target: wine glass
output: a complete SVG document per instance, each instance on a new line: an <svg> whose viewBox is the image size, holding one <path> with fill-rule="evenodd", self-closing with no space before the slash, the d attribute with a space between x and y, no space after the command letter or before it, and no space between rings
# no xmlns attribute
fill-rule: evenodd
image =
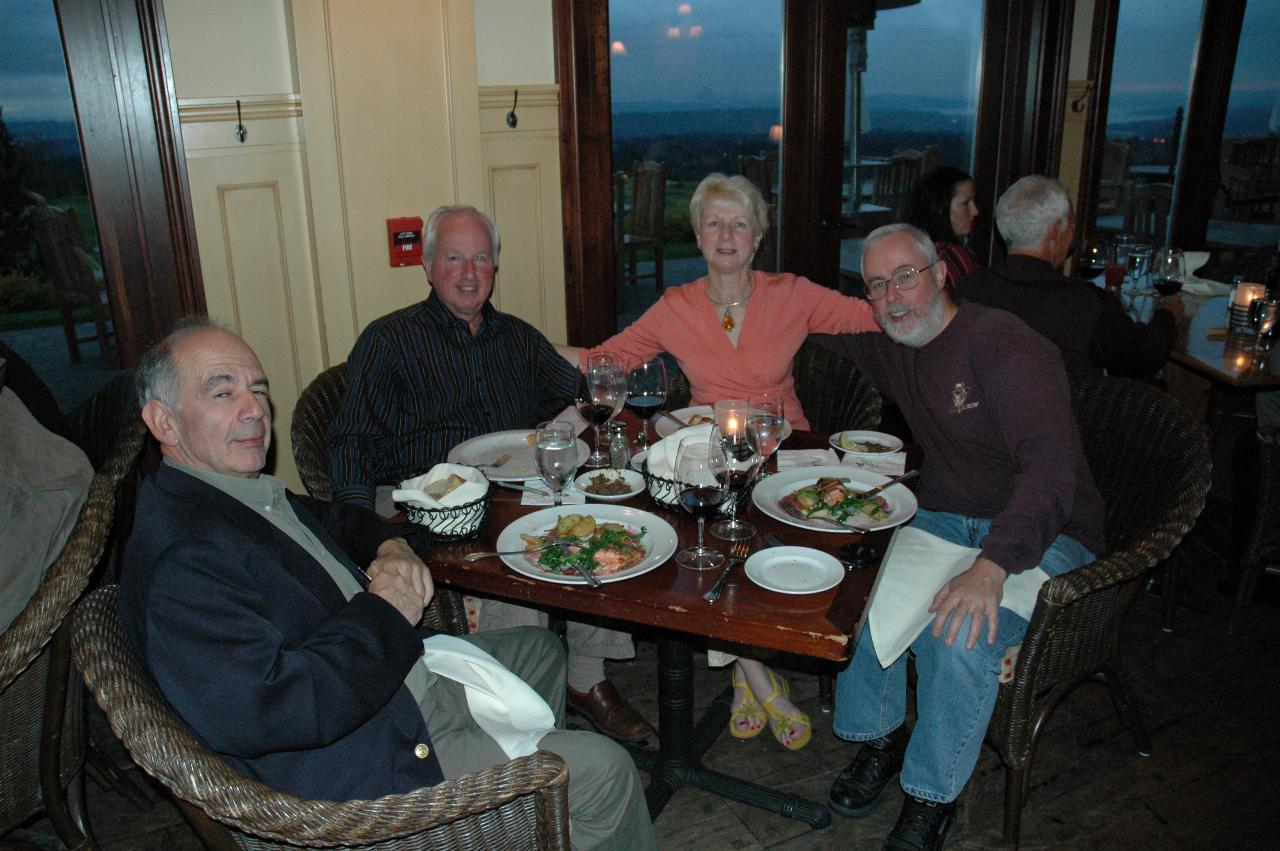
<svg viewBox="0 0 1280 851"><path fill-rule="evenodd" d="M1248 317L1250 325L1255 333L1255 338L1253 350L1255 355L1268 351L1270 347L1270 339L1274 331L1277 317L1277 309L1280 305L1277 301L1263 298L1253 300L1250 304L1248 310Z"/></svg>
<svg viewBox="0 0 1280 851"><path fill-rule="evenodd" d="M680 503L692 515L697 518L698 546L681 550L676 556L677 564L688 569L699 570L715 569L724 562L724 554L704 546L704 527L706 518L714 514L724 500L726 491L720 477L725 465L725 457L718 441L707 435L686 437L678 446L674 472Z"/></svg>
<svg viewBox="0 0 1280 851"><path fill-rule="evenodd" d="M665 401L668 388L668 379L664 362L659 357L642 364L629 373L628 380L626 405L641 418L641 427L637 442L638 449L643 451L649 448L649 420L661 407Z"/></svg>
<svg viewBox="0 0 1280 851"><path fill-rule="evenodd" d="M718 440L724 456L724 468L716 475L730 497L728 519L718 521L710 529L712 535L723 540L738 540L749 539L755 535L755 526L737 518L737 509L747 488L764 459L755 442L749 436L745 417L734 432L712 429L712 440Z"/></svg>
<svg viewBox="0 0 1280 851"><path fill-rule="evenodd" d="M1126 258L1126 270L1134 289L1137 290L1141 288L1141 279L1149 273L1152 255L1150 246L1144 245L1134 245Z"/></svg>
<svg viewBox="0 0 1280 851"><path fill-rule="evenodd" d="M1083 242L1078 259L1080 270L1079 274L1083 277L1093 279L1104 273L1107 262L1114 258L1114 250L1111 244L1105 237L1092 237Z"/></svg>
<svg viewBox="0 0 1280 851"><path fill-rule="evenodd" d="M1153 258L1151 274L1156 291L1163 296L1172 296L1181 290L1185 273L1185 263L1181 249L1163 248L1157 251Z"/></svg>
<svg viewBox="0 0 1280 851"><path fill-rule="evenodd" d="M577 444L573 427L570 423L559 421L550 421L539 424L536 429L535 440L535 459L540 476L552 493L555 506L562 506L562 491L573 478L577 467Z"/></svg>
<svg viewBox="0 0 1280 851"><path fill-rule="evenodd" d="M779 447L786 429L785 405L782 393L775 391L765 391L749 397L748 414L748 435L757 441L763 458L759 475L760 479L767 476L767 462ZM753 421L757 423L756 434L752 437L751 426Z"/></svg>
<svg viewBox="0 0 1280 851"><path fill-rule="evenodd" d="M595 433L595 447L584 466L594 469L610 466L610 457L601 449L601 427L620 412L626 398L627 378L619 358L610 352L588 355L586 375L587 398L577 400L578 413L593 426Z"/></svg>

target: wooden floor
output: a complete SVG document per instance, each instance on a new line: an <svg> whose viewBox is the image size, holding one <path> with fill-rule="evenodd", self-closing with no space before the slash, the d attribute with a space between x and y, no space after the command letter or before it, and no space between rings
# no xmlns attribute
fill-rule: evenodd
<svg viewBox="0 0 1280 851"><path fill-rule="evenodd" d="M1104 688L1093 686L1082 688L1053 715L1038 753L1022 835L1024 848L1216 848L1275 847L1280 820L1275 791L1280 734L1275 703L1280 694L1280 588L1263 589L1271 598L1248 610L1240 633L1228 639L1224 627L1228 606L1210 569L1189 570L1190 600L1209 604L1206 613L1180 608L1173 633L1160 631L1158 600L1141 594L1126 624L1127 672L1150 729L1155 753L1140 759L1111 710ZM896 818L902 795L896 789L873 816L855 821L835 816L833 827L816 833L804 825L691 790L680 791L655 824L663 849L841 849L878 847ZM766 735L746 742L722 735L708 755L707 763L719 770L754 778L820 801L857 748L832 736L829 718L817 711L817 679L811 675L792 675L800 706L812 714L816 727L812 743L798 754L785 751ZM197 849L199 843L156 786L147 787L157 803L147 812L89 783L89 812L96 837L105 849ZM985 848L1000 844L1004 776L995 754L986 748L964 796L950 844L952 848ZM610 666L610 675L650 719L656 720L654 646L641 642L637 661ZM725 684L725 673L698 667L698 702L705 707ZM109 750L124 765L128 758L112 739ZM27 834L28 840L50 829L39 822ZM94 725L96 739L110 736L100 721Z"/></svg>

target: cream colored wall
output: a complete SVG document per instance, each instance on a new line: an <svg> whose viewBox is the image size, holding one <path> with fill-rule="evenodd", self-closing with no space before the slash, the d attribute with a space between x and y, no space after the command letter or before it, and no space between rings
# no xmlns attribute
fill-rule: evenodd
<svg viewBox="0 0 1280 851"><path fill-rule="evenodd" d="M494 215L503 233L503 254L494 302L562 341L566 338L557 109L550 0L224 0L166 0L165 8L204 283L210 314L234 326L257 351L271 379L276 420L277 474L299 488L287 429L299 394L319 371L346 358L359 332L374 318L424 298L429 288L421 268L389 266L385 219L397 216L423 216L441 204L470 203ZM521 88L518 128L507 128L504 119L515 87ZM234 139L236 99L249 135L243 144Z"/></svg>

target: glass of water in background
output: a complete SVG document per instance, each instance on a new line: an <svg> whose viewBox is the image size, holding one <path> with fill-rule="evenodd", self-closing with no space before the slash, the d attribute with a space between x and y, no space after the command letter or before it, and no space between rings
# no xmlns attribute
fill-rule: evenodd
<svg viewBox="0 0 1280 851"><path fill-rule="evenodd" d="M577 467L577 443L572 424L560 421L550 421L539 424L536 429L535 448L535 457L538 470L543 481L552 492L555 507L562 505L562 491L574 477Z"/></svg>
<svg viewBox="0 0 1280 851"><path fill-rule="evenodd" d="M770 457L776 452L782 440L786 425L784 404L780 394L774 392L750 397L747 427L749 439L755 443L759 452L763 456L758 475L762 478L768 475L767 467Z"/></svg>

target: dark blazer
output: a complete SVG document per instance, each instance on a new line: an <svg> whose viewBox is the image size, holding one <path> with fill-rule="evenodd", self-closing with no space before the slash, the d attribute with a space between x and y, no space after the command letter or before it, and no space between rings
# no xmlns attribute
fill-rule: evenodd
<svg viewBox="0 0 1280 851"><path fill-rule="evenodd" d="M384 599L362 591L347 602L326 571L286 534L229 495L167 464L142 484L119 592L119 614L124 630L169 703L209 748L246 774L278 790L304 797L337 800L374 798L436 784L443 778L422 714L402 680L421 653L423 637ZM378 544L400 531L384 524L371 512L288 494L297 515L353 573L373 559ZM429 746L428 756L419 759L419 743Z"/></svg>

